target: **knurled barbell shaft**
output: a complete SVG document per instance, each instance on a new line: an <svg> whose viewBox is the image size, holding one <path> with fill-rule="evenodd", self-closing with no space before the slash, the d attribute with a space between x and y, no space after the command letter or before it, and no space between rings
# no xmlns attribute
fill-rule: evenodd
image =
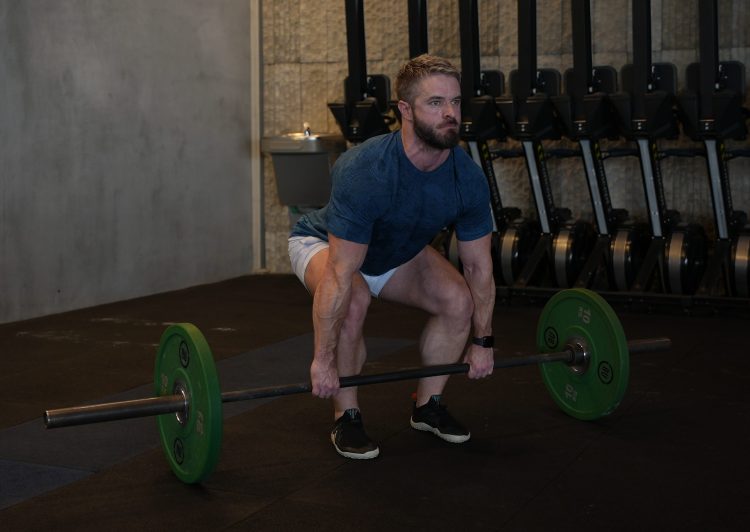
<svg viewBox="0 0 750 532"><path fill-rule="evenodd" d="M469 364L463 363L437 365L405 369L393 372L379 374L361 375L339 378L339 384L341 388L407 380L437 376L466 373L469 371ZM312 385L308 382L274 387L270 387L231 391L222 393L222 402L233 402L312 392ZM571 349L558 352L502 359L495 359L494 368L502 368L560 361L565 362L571 362L574 354Z"/></svg>
<svg viewBox="0 0 750 532"><path fill-rule="evenodd" d="M44 423L47 428L53 428L175 413L187 411L189 404L189 398L180 394L175 394L124 401L96 404L49 410L44 413ZM468 373L470 364L457 363L407 369L388 373L342 377L339 382L341 388L445 375ZM304 382L295 384L222 392L221 397L222 402L234 402L312 392L312 383ZM496 358L493 367L497 369L555 362L575 363L576 353L574 349L570 348L558 352L542 353L521 357ZM671 346L671 340L667 338L652 338L628 341L628 351L632 354L656 351L667 349Z"/></svg>

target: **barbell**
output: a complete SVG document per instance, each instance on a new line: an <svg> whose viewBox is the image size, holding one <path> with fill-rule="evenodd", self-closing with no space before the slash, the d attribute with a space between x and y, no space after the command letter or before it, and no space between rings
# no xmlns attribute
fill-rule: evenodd
<svg viewBox="0 0 750 532"><path fill-rule="evenodd" d="M157 352L154 379L156 397L47 410L42 417L48 429L140 417L156 416L163 450L174 474L184 483L200 483L213 472L219 460L223 428L222 403L233 402L310 392L313 386L309 382L221 392L215 363L206 339L196 326L185 323L172 325L163 333ZM495 358L494 368L504 368L539 364L544 382L553 399L564 412L578 419L591 420L608 415L617 408L626 390L629 376L629 355L667 349L672 345L668 338L655 338L627 341L621 324L615 312L600 295L585 289L570 289L558 292L547 302L538 321L536 337L539 353L522 357ZM444 375L467 373L470 365L463 363L404 369L396 372L340 377L341 388Z"/></svg>

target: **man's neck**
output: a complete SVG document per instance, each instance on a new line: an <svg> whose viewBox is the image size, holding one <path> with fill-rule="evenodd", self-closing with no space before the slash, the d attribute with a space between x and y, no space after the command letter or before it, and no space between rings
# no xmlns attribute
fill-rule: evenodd
<svg viewBox="0 0 750 532"><path fill-rule="evenodd" d="M451 149L437 149L427 145L420 139L413 134L404 134L403 128L401 138L405 154L412 164L421 171L428 172L434 170L446 161L450 153Z"/></svg>

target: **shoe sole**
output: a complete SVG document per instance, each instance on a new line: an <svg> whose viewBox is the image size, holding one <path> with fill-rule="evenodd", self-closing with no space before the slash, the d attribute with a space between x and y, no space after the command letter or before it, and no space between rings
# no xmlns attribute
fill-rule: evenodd
<svg viewBox="0 0 750 532"><path fill-rule="evenodd" d="M362 460L373 459L379 456L379 448L363 453L354 453L341 450L335 443L335 437L332 433L331 437L331 441L337 453L342 456L351 459L358 460Z"/></svg>
<svg viewBox="0 0 750 532"><path fill-rule="evenodd" d="M452 443L463 443L469 440L472 434L460 435L444 434L437 428L423 422L416 422L412 419L410 419L410 423L413 428L420 431L429 432L435 435L445 441Z"/></svg>

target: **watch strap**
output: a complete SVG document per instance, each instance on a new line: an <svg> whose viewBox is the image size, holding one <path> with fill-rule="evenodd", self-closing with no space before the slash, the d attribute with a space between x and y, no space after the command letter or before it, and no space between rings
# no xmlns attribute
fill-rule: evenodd
<svg viewBox="0 0 750 532"><path fill-rule="evenodd" d="M485 336L481 337L472 337L472 343L479 346L483 347L488 348L494 347L494 336Z"/></svg>

